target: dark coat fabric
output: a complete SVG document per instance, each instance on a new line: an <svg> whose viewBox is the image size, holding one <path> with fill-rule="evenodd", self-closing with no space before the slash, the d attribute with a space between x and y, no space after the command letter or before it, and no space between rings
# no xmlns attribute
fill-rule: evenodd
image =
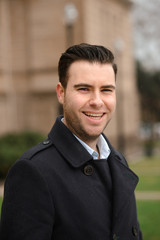
<svg viewBox="0 0 160 240"><path fill-rule="evenodd" d="M4 199L2 209L0 231L0 239L3 240L105 240L141 240L142 238L137 218L137 213L134 192L136 186L138 182L138 178L128 167L126 161L122 155L114 149L106 139L110 147L111 151L108 161L104 160L93 160L92 157L84 148L69 130L61 121L61 117L58 117L53 127L46 140L26 152L14 165L9 172L5 184ZM107 171L107 167L110 172L111 184L108 184Z"/></svg>

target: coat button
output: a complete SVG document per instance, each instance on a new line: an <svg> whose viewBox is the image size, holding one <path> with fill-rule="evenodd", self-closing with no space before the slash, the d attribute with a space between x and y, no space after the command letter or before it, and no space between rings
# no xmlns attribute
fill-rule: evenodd
<svg viewBox="0 0 160 240"><path fill-rule="evenodd" d="M86 165L84 168L84 174L88 176L91 176L93 174L94 170L93 166L91 165Z"/></svg>
<svg viewBox="0 0 160 240"><path fill-rule="evenodd" d="M137 229L134 225L132 228L132 232L134 236L137 236L138 234Z"/></svg>
<svg viewBox="0 0 160 240"><path fill-rule="evenodd" d="M47 145L51 142L49 141L51 140L47 139L43 141L43 145Z"/></svg>

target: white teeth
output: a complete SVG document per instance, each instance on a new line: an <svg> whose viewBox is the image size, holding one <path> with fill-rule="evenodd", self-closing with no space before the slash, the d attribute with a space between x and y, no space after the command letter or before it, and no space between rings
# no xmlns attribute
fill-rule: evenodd
<svg viewBox="0 0 160 240"><path fill-rule="evenodd" d="M89 116L87 117L96 118L101 118L103 114L95 114L89 113L85 113L85 115Z"/></svg>

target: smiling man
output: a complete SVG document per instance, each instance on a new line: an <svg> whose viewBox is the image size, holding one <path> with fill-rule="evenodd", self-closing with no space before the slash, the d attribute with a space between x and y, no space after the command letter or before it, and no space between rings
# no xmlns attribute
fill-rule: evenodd
<svg viewBox="0 0 160 240"><path fill-rule="evenodd" d="M142 240L142 237L137 218L136 203L134 193L135 188L138 182L138 177L129 169L126 161L122 155L114 149L106 137L103 132L111 119L116 107L116 77L117 69L112 52L103 46L84 44L80 44L71 47L64 52L59 61L58 71L59 73L59 82L57 85L57 96L59 101L63 106L64 116L59 116L56 121L46 140L28 151L16 162L9 172L5 184L4 199L2 209L0 236L0 240L36 240L112 240Z"/></svg>
<svg viewBox="0 0 160 240"><path fill-rule="evenodd" d="M59 102L63 104L64 114L64 124L78 137L86 143L92 148L97 151L97 141L99 136L103 131L110 120L115 109L116 102L115 87L115 75L114 70L111 64L109 63L90 62L86 60L78 60L73 62L68 71L68 80L66 89L60 82L57 86L57 90Z"/></svg>

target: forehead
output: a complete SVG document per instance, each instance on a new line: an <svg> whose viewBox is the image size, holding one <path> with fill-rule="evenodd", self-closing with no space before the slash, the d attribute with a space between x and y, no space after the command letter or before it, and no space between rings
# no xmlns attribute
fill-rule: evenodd
<svg viewBox="0 0 160 240"><path fill-rule="evenodd" d="M87 81L94 80L101 81L99 80L110 81L115 81L115 74L111 63L88 62L89 61L80 60L82 61L77 61L71 64L68 71L68 80L69 82L72 81L86 80Z"/></svg>
<svg viewBox="0 0 160 240"><path fill-rule="evenodd" d="M97 61L93 62L92 62L85 60L78 60L74 62L70 65L69 70L70 71L71 69L78 68L82 68L87 69L91 68L94 69L92 68L96 69L97 67L102 68L107 68L111 67L113 70L112 64L110 63L102 63Z"/></svg>

